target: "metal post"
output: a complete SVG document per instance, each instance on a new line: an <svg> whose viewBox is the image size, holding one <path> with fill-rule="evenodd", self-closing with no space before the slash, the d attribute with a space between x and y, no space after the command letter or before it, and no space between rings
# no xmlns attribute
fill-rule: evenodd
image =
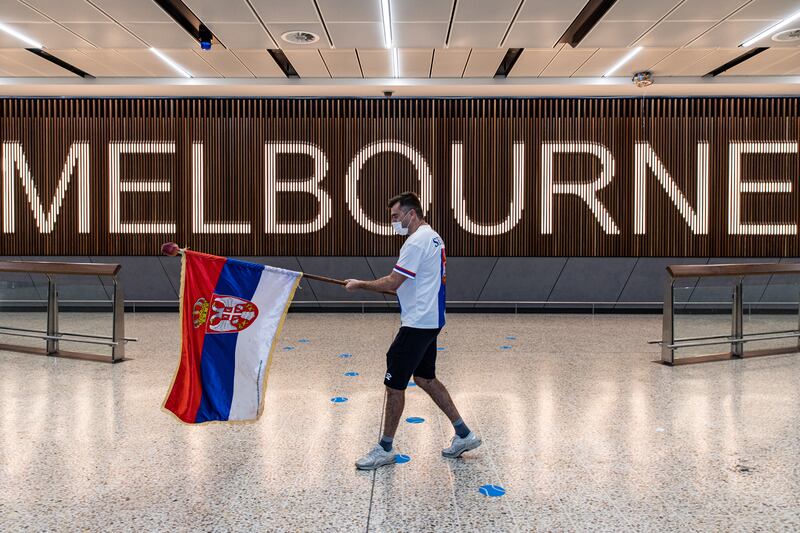
<svg viewBox="0 0 800 533"><path fill-rule="evenodd" d="M670 347L674 342L674 280L670 277L666 283L665 293L663 307L662 333L661 356L661 362L672 366L674 362L675 349Z"/></svg>
<svg viewBox="0 0 800 533"><path fill-rule="evenodd" d="M58 297L56 283L49 275L48 277L47 320L46 333L48 337L46 341L46 351L48 355L57 355L59 350L59 341L53 337L58 336Z"/></svg>
<svg viewBox="0 0 800 533"><path fill-rule="evenodd" d="M124 359L125 353L124 310L124 293L120 282L115 276L113 279L114 288L113 297L113 311L112 340L115 344L112 345L112 353L111 357L112 363L114 363Z"/></svg>
<svg viewBox="0 0 800 533"><path fill-rule="evenodd" d="M742 340L743 336L743 297L742 278L739 278L734 289L733 295L732 316L732 328L731 357L743 357L743 344Z"/></svg>

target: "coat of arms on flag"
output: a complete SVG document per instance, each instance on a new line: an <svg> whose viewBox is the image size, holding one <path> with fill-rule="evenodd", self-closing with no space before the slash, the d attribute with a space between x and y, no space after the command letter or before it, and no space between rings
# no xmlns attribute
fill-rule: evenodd
<svg viewBox="0 0 800 533"><path fill-rule="evenodd" d="M226 333L234 331L241 331L246 328L254 321L258 314L258 308L254 303L234 296L223 296L214 294L210 303L204 298L199 298L193 308L193 322L195 328L207 325L207 333ZM209 307L212 313L209 319Z"/></svg>
<svg viewBox="0 0 800 533"><path fill-rule="evenodd" d="M274 347L302 273L187 250L183 252L181 283L180 322L182 337L180 362L170 390L164 403L165 408L187 423L199 423L212 421L255 420L262 413L266 380Z"/></svg>

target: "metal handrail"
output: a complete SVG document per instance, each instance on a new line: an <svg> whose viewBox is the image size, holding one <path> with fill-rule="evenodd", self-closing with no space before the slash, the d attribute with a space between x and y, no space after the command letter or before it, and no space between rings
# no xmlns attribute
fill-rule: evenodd
<svg viewBox="0 0 800 533"><path fill-rule="evenodd" d="M670 348L677 348L716 345L727 344L735 342L758 341L788 338L800 337L800 330L794 330L785 332L771 332L744 334L742 337L736 338L729 336L724 337L725 340L712 340L723 338L718 336L712 336L705 338L711 340L705 340L699 339L692 341L682 340L674 342L666 346Z"/></svg>
<svg viewBox="0 0 800 533"><path fill-rule="evenodd" d="M725 354L717 354L718 358L744 358L744 342L798 337L798 343L791 351L800 351L800 329L745 334L743 315L743 281L746 276L769 275L777 276L800 273L800 264L728 264L726 265L671 265L666 268L668 278L666 282L663 308L662 339L654 342L661 345L661 362L671 366L675 364L676 350L685 347L725 344L730 344L730 351ZM731 313L731 334L727 336L714 335L681 339L675 339L675 325L674 321L675 305L674 297L676 280L683 277L703 278L708 277L736 277L736 282L732 290ZM710 357L697 357L692 361L681 360L681 363L707 361ZM800 327L800 305L798 305L798 322ZM772 305L767 301L758 305Z"/></svg>
<svg viewBox="0 0 800 533"><path fill-rule="evenodd" d="M113 340L112 336L97 335L59 331L59 337L84 337L89 338ZM0 325L0 330L8 330L41 333L48 333L44 330L18 328ZM123 340L129 342L138 341L138 338L125 337Z"/></svg>
<svg viewBox="0 0 800 533"><path fill-rule="evenodd" d="M44 353L51 356L76 357L83 358L87 355L97 354L76 354L61 352L59 348L59 342L64 341L111 346L111 357L99 356L113 363L123 360L125 343L136 339L124 337L124 296L121 283L117 277L121 268L120 264L98 263L76 263L33 261L0 261L0 273L15 273L40 274L46 276L48 281L46 306L47 318L46 330L41 330L0 326L0 334L4 335L43 339L46 345ZM59 304L57 286L54 277L62 275L110 277L113 285L112 306L112 335L108 337L88 334L60 332L58 324ZM20 346L3 345L7 348L24 348Z"/></svg>

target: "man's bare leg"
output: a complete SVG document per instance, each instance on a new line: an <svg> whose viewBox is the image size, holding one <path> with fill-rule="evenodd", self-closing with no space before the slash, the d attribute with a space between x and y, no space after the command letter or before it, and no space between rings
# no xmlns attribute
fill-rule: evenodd
<svg viewBox="0 0 800 533"><path fill-rule="evenodd" d="M443 456L450 458L456 458L465 452L476 448L481 445L481 439L474 434L463 421L448 392L445 386L437 378L429 379L414 376L414 382L427 393L438 407L442 410L449 419L453 425L456 435L453 439L450 446L442 451Z"/></svg>
<svg viewBox="0 0 800 533"><path fill-rule="evenodd" d="M389 387L386 387L387 396L384 417L384 422L383 437L393 439L395 435L404 407L405 397L405 391L393 389Z"/></svg>
<svg viewBox="0 0 800 533"><path fill-rule="evenodd" d="M377 446L363 457L356 461L356 467L362 470L372 470L379 467L396 462L396 455L392 448L393 439L395 434L404 408L405 398L405 391L386 387L386 402L384 414L384 427L383 435Z"/></svg>
<svg viewBox="0 0 800 533"><path fill-rule="evenodd" d="M434 402L445 414L452 423L458 421L461 417L446 388L438 379L427 379L419 377L415 377L414 382L428 394Z"/></svg>

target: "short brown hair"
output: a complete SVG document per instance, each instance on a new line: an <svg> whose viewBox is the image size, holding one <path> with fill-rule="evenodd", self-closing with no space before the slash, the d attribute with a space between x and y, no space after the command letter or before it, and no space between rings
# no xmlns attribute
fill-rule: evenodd
<svg viewBox="0 0 800 533"><path fill-rule="evenodd" d="M391 198L388 202L388 207L392 208L395 204L399 203L404 212L408 212L409 209L414 209L418 217L423 218L423 213L421 203L417 194L409 190Z"/></svg>

